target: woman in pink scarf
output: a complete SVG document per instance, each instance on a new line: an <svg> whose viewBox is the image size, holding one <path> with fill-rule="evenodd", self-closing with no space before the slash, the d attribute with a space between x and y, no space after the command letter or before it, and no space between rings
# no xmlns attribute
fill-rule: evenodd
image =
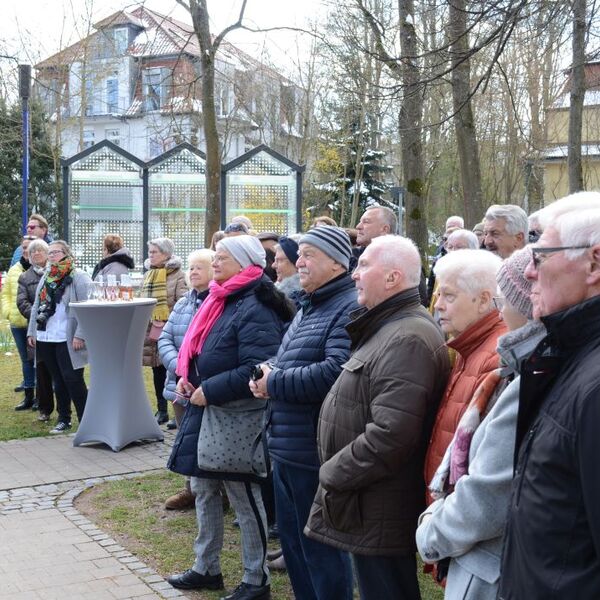
<svg viewBox="0 0 600 600"><path fill-rule="evenodd" d="M223 514L220 486L222 481L240 525L244 573L241 584L227 599L233 600L270 598L270 580L266 564L267 536L266 517L258 480L252 475L202 471L197 466L198 439L204 406L255 407L263 401L254 399L248 387L252 367L276 355L287 322L293 317L293 309L285 298L263 274L266 254L257 238L247 235L222 239L217 245L212 265L214 278L209 285L209 294L196 313L186 334L179 352L177 374L181 377L176 388L180 397L190 397L169 462L169 469L191 476L191 488L196 497L196 509L199 532L194 545L196 559L192 568L168 579L172 586L182 589L222 589L224 585L219 561L223 538ZM234 431L220 437L218 442L228 449L239 445L240 436Z"/></svg>

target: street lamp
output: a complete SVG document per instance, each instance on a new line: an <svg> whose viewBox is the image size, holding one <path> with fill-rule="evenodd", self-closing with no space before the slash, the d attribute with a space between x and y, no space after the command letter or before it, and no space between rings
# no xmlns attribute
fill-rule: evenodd
<svg viewBox="0 0 600 600"><path fill-rule="evenodd" d="M22 227L24 236L27 232L28 214L28 191L29 169L29 109L28 102L31 90L31 66L26 64L21 64L18 66L19 72L19 95L21 99L22 107L22 143L23 149L22 172Z"/></svg>

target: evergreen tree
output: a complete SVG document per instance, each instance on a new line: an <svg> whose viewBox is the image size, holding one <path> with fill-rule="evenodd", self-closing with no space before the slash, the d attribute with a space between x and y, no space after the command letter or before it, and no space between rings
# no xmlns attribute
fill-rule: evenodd
<svg viewBox="0 0 600 600"><path fill-rule="evenodd" d="M362 123L360 117L354 117L346 121L345 127L337 132L336 139L332 141L330 147L336 148L339 162L335 169L329 168L337 175L324 183L316 184L316 188L326 195L325 201L332 216L341 226L355 226L352 217L353 212L359 217L367 207L373 204L390 205L384 196L389 187L385 181L392 168L385 164L386 152L376 148L373 142L377 139L378 132ZM352 206L357 206L357 211L352 211Z"/></svg>
<svg viewBox="0 0 600 600"><path fill-rule="evenodd" d="M4 98L0 98L0 215L0 270L6 270L9 266L11 257L22 236L22 110L19 102L9 106ZM30 160L28 194L28 212L42 214L48 221L52 232L62 233L61 214L62 198L56 148L52 145L44 115L38 103L30 102Z"/></svg>

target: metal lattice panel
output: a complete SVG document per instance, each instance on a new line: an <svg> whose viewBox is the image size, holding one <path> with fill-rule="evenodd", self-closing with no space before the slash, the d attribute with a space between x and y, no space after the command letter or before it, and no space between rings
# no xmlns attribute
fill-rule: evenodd
<svg viewBox="0 0 600 600"><path fill-rule="evenodd" d="M205 226L206 204L205 159L185 148L179 152L169 156L149 169L149 239L157 237L168 237L174 240L176 245L176 254L182 258L187 267L187 257L191 251L203 247Z"/></svg>
<svg viewBox="0 0 600 600"><path fill-rule="evenodd" d="M280 234L295 232L297 211L296 205L297 183L295 170L286 164L265 152L261 151L226 173L227 222L237 214L243 214L249 217L256 231L274 231Z"/></svg>
<svg viewBox="0 0 600 600"><path fill-rule="evenodd" d="M102 258L102 243L105 235L111 233L120 235L133 256L137 268L141 268L142 261L143 215L143 196L141 171L138 165L117 153L110 148L104 147L71 164L68 214L69 218L69 239L80 266L91 268Z"/></svg>

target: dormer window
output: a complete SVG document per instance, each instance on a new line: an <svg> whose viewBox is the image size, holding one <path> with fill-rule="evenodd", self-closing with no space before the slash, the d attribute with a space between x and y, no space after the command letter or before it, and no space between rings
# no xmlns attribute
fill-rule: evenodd
<svg viewBox="0 0 600 600"><path fill-rule="evenodd" d="M171 70L167 68L149 68L144 71L144 91L145 111L151 111L158 110L166 105L169 95L169 91L171 84Z"/></svg>

